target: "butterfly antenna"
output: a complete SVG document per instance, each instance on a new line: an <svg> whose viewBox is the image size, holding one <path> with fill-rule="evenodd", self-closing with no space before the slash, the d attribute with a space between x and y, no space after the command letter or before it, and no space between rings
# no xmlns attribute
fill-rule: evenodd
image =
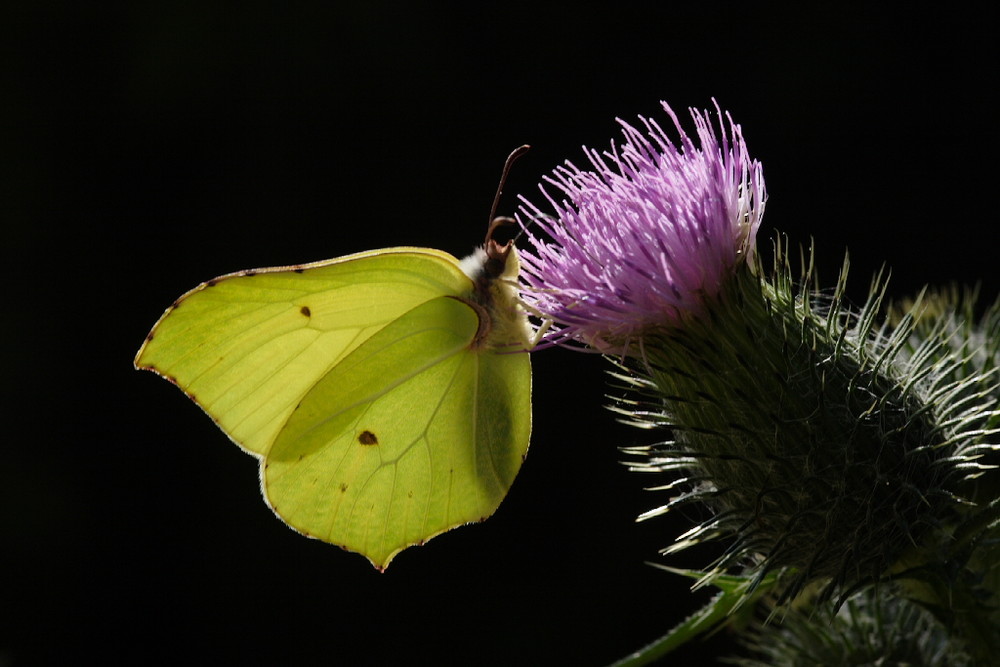
<svg viewBox="0 0 1000 667"><path fill-rule="evenodd" d="M522 145L510 153L505 162L501 177L492 206L488 221L488 229L492 227L504 185L510 170L514 162L530 149L530 145Z"/></svg>

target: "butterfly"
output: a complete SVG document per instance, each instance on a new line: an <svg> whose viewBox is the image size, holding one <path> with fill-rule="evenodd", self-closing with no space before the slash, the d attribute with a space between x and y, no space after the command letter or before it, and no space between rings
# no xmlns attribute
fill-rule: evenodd
<svg viewBox="0 0 1000 667"><path fill-rule="evenodd" d="M398 552L455 527L490 517L505 497L527 453L531 428L531 327L516 292L519 263L513 241L498 243L495 232L513 221L492 214L485 244L464 260L431 248L393 247L308 264L234 272L203 283L176 300L155 324L135 358L135 368L154 372L175 384L200 406L237 445L259 459L262 494L274 513L296 531L364 555L382 571ZM504 179L512 162L527 146L513 152L504 167Z"/></svg>

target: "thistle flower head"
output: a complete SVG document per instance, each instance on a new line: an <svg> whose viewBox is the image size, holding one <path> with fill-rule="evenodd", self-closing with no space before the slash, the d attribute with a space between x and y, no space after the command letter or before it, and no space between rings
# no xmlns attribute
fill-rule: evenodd
<svg viewBox="0 0 1000 667"><path fill-rule="evenodd" d="M582 170L568 161L545 180L563 194L555 197L542 185L542 193L557 213L553 219L525 199L520 213L551 236L551 243L527 231L533 250L523 252L524 300L554 325L546 336L548 343L581 342L604 352L623 354L648 332L673 327L703 310L706 300L716 295L735 270L752 256L766 197L761 165L750 159L739 127L717 107L718 130L711 124L709 112L690 109L697 130L697 142L684 131L675 113L663 102L680 138L674 143L654 120L640 118L644 132L620 120L624 139L606 152L584 149L593 171Z"/></svg>

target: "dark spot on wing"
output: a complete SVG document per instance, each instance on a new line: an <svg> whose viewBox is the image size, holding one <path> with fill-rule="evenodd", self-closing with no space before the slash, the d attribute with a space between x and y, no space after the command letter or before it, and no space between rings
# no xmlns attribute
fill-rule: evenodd
<svg viewBox="0 0 1000 667"><path fill-rule="evenodd" d="M359 434L358 439L359 442L364 445L378 445L378 440L375 434L370 431L366 430Z"/></svg>
<svg viewBox="0 0 1000 667"><path fill-rule="evenodd" d="M297 267L293 269L293 272L298 273L302 273L306 270L305 269L301 267Z"/></svg>
<svg viewBox="0 0 1000 667"><path fill-rule="evenodd" d="M342 482L341 484L340 482L339 488L342 493L346 492L348 488L347 484Z"/></svg>
<svg viewBox="0 0 1000 667"><path fill-rule="evenodd" d="M213 280L210 280L205 283L205 287L213 287L219 282L215 279L211 279Z"/></svg>
<svg viewBox="0 0 1000 667"><path fill-rule="evenodd" d="M308 306L302 306L300 309L300 313L306 317L311 317L311 311Z"/></svg>

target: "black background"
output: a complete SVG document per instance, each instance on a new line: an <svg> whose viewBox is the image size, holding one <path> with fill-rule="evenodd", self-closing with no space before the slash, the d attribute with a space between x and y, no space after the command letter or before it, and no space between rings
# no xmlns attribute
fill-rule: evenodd
<svg viewBox="0 0 1000 667"><path fill-rule="evenodd" d="M658 101L709 108L713 95L743 127L752 155L763 161L770 198L759 242L765 251L776 229L800 243L815 238L825 283L831 286L845 247L850 247L857 298L883 261L893 268L892 294L903 295L929 283L982 281L988 299L1000 288L996 268L997 50L992 17L949 3L935 13L814 5L768 10L755 3L694 9L694 3L609 3L592 10L578 4L300 3L40 3L7 9L0 23L3 69L0 150L4 262L4 454L0 462L0 665L192 663L247 664L605 664L661 634L697 606L685 581L643 564L690 523L691 515L634 524L633 517L666 498L641 489L654 481L620 467L617 446L649 441L654 435L620 426L603 407L607 364L598 357L554 349L535 355L535 426L530 454L508 498L493 518L404 552L380 575L361 557L296 535L273 517L258 495L256 462L233 446L180 392L152 375L132 371L132 358L152 323L172 300L204 279L238 269L303 262L393 245L430 246L462 256L481 240L503 158L520 143L534 148L514 169L500 213L513 213L517 192L535 198L540 177L566 158L581 162L580 145L603 147L618 134L613 119L658 114ZM707 660L726 646L720 637L682 653L676 665Z"/></svg>

